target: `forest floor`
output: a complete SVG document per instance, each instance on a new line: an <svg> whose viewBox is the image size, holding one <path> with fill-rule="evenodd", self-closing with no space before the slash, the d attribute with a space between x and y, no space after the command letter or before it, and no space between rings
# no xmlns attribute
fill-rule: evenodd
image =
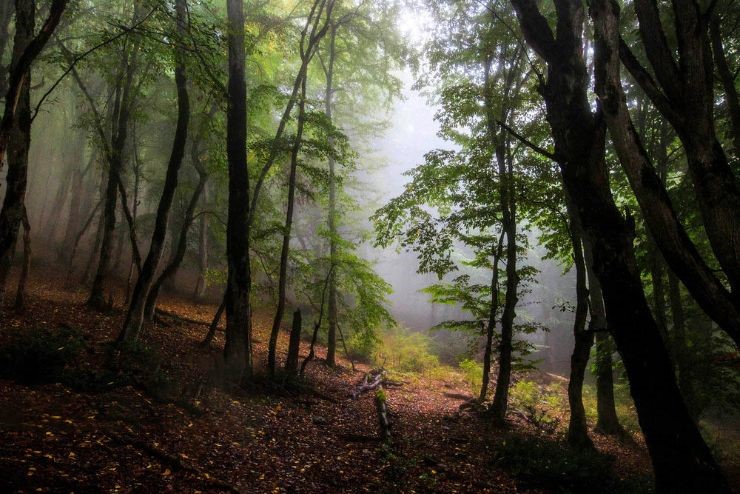
<svg viewBox="0 0 740 494"><path fill-rule="evenodd" d="M372 392L353 400L351 393L369 367L361 364L353 372L345 359L337 370L323 366L324 348L318 347L318 359L308 366L306 380L310 384L300 389L269 385L261 378L253 390L228 391L207 385L205 377L220 355L224 336L220 331L211 350L199 347L207 327L169 317L145 329L136 356L112 364L110 346L123 320L120 309L104 314L87 309L83 288L64 288L60 278L39 269L29 285L27 309L22 315L6 308L1 317L0 344L7 346L10 336L39 330L80 335L83 349L65 368L59 384L27 384L22 377L0 381L0 492L233 492L252 493L291 492L650 492L650 459L639 439L625 442L593 434L598 453L579 454L569 451L562 441L562 429L546 434L514 412L507 430L491 428L485 418L459 409L472 396L463 376L451 371L439 378L403 376L404 384L387 389L387 399L393 415L392 444L380 442ZM209 322L216 307L165 296L161 307L188 319ZM269 316L257 313L254 326L255 364L264 367ZM280 341L282 353L288 342L284 333ZM309 351L304 341L300 360Z"/></svg>

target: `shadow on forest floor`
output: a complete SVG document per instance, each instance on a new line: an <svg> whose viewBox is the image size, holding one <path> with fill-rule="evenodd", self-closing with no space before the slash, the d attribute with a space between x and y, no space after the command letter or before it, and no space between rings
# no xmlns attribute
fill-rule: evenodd
<svg viewBox="0 0 740 494"><path fill-rule="evenodd" d="M28 310L23 314L4 311L0 336L0 429L4 439L0 447L0 475L9 491L70 491L283 492L650 492L649 460L641 444L625 445L606 437L596 440L600 453L577 453L564 446L560 433L544 434L516 416L507 431L491 428L483 417L459 411L461 400L470 397L464 377L452 373L440 380L421 375L387 391L393 424L391 444L383 444L379 439L372 392L352 400L351 392L368 367L360 364L354 373L343 360L339 369L329 369L317 361L308 366L306 383L299 386L260 386L248 391L227 392L209 382L209 370L218 363L224 336L219 332L212 350L197 346L208 328L194 322L156 323L147 328L140 343L124 352L112 352L110 344L122 322L120 310L102 315L83 306L84 292L63 289L61 281L48 273L43 280L31 280ZM164 297L162 307L192 321L208 322L215 307L199 305L174 297ZM270 317L255 315L255 363L263 367ZM281 335L279 354L287 347L287 335ZM325 348L317 348L319 360L325 356Z"/></svg>

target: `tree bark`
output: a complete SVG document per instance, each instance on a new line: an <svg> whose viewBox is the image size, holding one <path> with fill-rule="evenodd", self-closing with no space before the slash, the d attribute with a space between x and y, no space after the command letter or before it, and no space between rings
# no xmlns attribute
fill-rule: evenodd
<svg viewBox="0 0 740 494"><path fill-rule="evenodd" d="M594 431L609 435L620 435L624 433L616 412L616 407L614 394L612 354L614 350L612 341L608 332L606 315L600 282L593 269L593 252L589 241L584 238L584 252L586 264L589 293L589 308L591 316L590 328L594 333L596 345L595 363L596 371L597 403L597 423Z"/></svg>
<svg viewBox="0 0 740 494"><path fill-rule="evenodd" d="M195 218L195 210L205 189L208 178L208 173L199 160L199 149L200 137L191 142L191 160L198 173L199 178L186 210L176 246L168 263L160 275L152 286L146 301L145 316L146 320L152 320L155 313L157 300L162 286L169 280L173 278L180 266L185 256L187 249L187 239L190 228Z"/></svg>
<svg viewBox="0 0 740 494"><path fill-rule="evenodd" d="M132 294L131 301L123 327L118 337L119 342L136 341L143 325L145 308L155 275L163 253L170 211L178 182L178 175L183 159L187 138L190 115L190 105L187 84L184 49L177 42L174 55L175 63L175 80L177 91L177 105L178 111L176 128L161 198L158 207L148 255L143 265ZM177 33L180 37L185 34L187 22L187 0L175 0Z"/></svg>
<svg viewBox="0 0 740 494"><path fill-rule="evenodd" d="M728 485L686 408L676 383L670 360L644 294L632 244L634 233L634 219L622 217L614 202L609 185L608 171L604 157L605 129L599 106L593 114L588 97L589 78L584 59L582 38L584 18L584 4L575 0L558 0L555 4L557 16L557 38L534 0L512 0L527 41L547 63L547 79L542 88L548 120L552 129L555 147L566 189L576 203L582 224L594 251L594 270L602 285L608 321L629 378L631 392L653 464L658 492L729 492ZM592 12L609 8L604 0L594 0ZM598 25L599 13L593 12Z"/></svg>
<svg viewBox="0 0 740 494"><path fill-rule="evenodd" d="M43 49L58 25L67 6L68 0L52 0L49 10L49 14L36 37L32 31L24 40L23 45L15 46L14 40L14 53L8 78L7 91L5 95L5 106L3 116L0 122L0 169L2 168L11 133L16 121L16 113L23 110L20 106L24 97L24 92L28 92L31 66ZM26 22L31 8L33 8L33 25L35 25L35 0L15 0L16 16L16 40L18 40L18 26ZM16 53L21 46L23 46L22 51ZM4 1L9 4L9 0Z"/></svg>
<svg viewBox="0 0 740 494"><path fill-rule="evenodd" d="M488 391L490 380L490 369L492 361L493 342L499 305L499 264L502 253L504 233L502 230L493 254L492 276L491 283L491 297L489 309L489 315L486 327L486 341L484 350L482 382L479 397L480 402L485 401Z"/></svg>
<svg viewBox="0 0 740 494"><path fill-rule="evenodd" d="M8 28L14 12L14 1L5 1L0 3L0 94L5 95L7 91L7 69L4 60L5 51L8 44L9 38Z"/></svg>
<svg viewBox="0 0 740 494"><path fill-rule="evenodd" d="M277 306L271 331L268 348L268 367L270 374L274 375L276 367L276 346L285 306L285 302L287 283L287 270L289 259L290 242L295 202L295 193L297 176L298 158L302 142L304 123L306 88L306 77L304 77L301 87L301 92L298 109L297 122L297 129L292 148L288 184L288 190L286 218L283 228L283 235L280 259Z"/></svg>
<svg viewBox="0 0 740 494"><path fill-rule="evenodd" d="M328 221L330 248L330 266L335 267L338 259L337 224L337 212L336 195L337 191L336 176L336 162L331 154L328 159L329 179L329 202ZM336 366L336 342L338 318L338 310L336 268L331 273L329 280L328 293L328 314L327 356L326 363L331 367ZM329 41L329 56L326 69L325 113L330 123L333 123L332 118L334 87L333 83L334 67L336 56L336 45L337 25L332 25ZM329 146L333 146L333 139L330 138Z"/></svg>
<svg viewBox="0 0 740 494"><path fill-rule="evenodd" d="M508 406L508 399L512 368L514 320L516 316L516 306L518 302L518 292L519 276L517 272L516 210L513 183L514 179L511 160L507 160L508 142L508 136L502 136L496 148L496 158L498 163L499 189L502 214L502 226L507 238L506 251L506 287L505 300L501 320L501 340L499 346L499 365L493 401L490 408L490 412L494 423L501 425L505 423Z"/></svg>
<svg viewBox="0 0 740 494"><path fill-rule="evenodd" d="M7 157L8 167L5 196L0 213L0 308L3 304L7 280L13 259L20 225L23 217L28 173L28 155L31 137L31 117L30 94L31 77L30 62L23 67L23 58L33 40L35 24L36 2L32 1L16 0L16 28L11 66L11 72L16 81L11 81L11 87L6 96L6 104L5 119L10 115L12 119L6 131L4 120L0 133L4 133L7 140ZM0 149L0 168L2 163L4 149ZM17 85L13 94L13 84ZM10 114L10 107L14 107ZM17 72L24 68L22 73Z"/></svg>
<svg viewBox="0 0 740 494"><path fill-rule="evenodd" d="M722 37L720 19L719 14L714 14L710 23L710 36L714 62L725 94L725 101L730 118L731 132L736 157L740 157L740 103L735 82L736 77L732 72L729 67L722 41Z"/></svg>
<svg viewBox="0 0 740 494"><path fill-rule="evenodd" d="M711 247L734 292L740 289L740 190L725 153L717 137L714 120L713 70L707 19L698 4L683 0L673 3L673 10L679 60L678 65L673 57L673 49L669 46L661 21L661 17L656 0L636 0L634 4L639 22L639 29L644 49L655 74L656 82L622 41L619 46L621 60L658 109L676 130L685 150L689 173Z"/></svg>
<svg viewBox="0 0 740 494"><path fill-rule="evenodd" d="M240 382L245 372L251 376L252 368L251 327L251 306L250 302L251 276L249 253L250 238L249 215L250 205L249 190L249 177L246 152L247 122L247 107L245 73L244 8L242 0L227 0L229 62L228 66L227 155L229 175L229 188L227 234L227 251L228 271L225 297L226 323L226 341L224 351L227 379L233 382Z"/></svg>
<svg viewBox="0 0 740 494"><path fill-rule="evenodd" d="M23 235L23 262L17 289L14 309L17 311L21 311L25 310L25 305L26 285L30 270L32 250L31 249L31 228L25 205L23 207L22 223L24 232Z"/></svg>
<svg viewBox="0 0 740 494"><path fill-rule="evenodd" d="M675 358L678 376L678 385L690 410L695 417L697 414L697 400L692 378L691 373L690 356L690 352L688 348L686 336L686 323L679 281L673 273L668 272L669 290L669 300L673 325L672 330L672 340L675 353Z"/></svg>
<svg viewBox="0 0 740 494"><path fill-rule="evenodd" d="M583 245L583 232L575 205L566 193L567 208L570 221L570 232L573 251L574 266L576 273L576 305L573 329L575 343L570 362L570 377L568 387L568 397L570 412L567 440L570 445L579 448L593 448L593 443L589 437L585 411L582 398L583 384L591 348L594 340L594 331L586 331L586 321L588 313L589 295Z"/></svg>
<svg viewBox="0 0 740 494"><path fill-rule="evenodd" d="M660 249L665 260L690 291L702 308L739 344L740 340L740 310L735 296L728 292L704 260L679 221L670 199L660 177L657 173L634 127L627 108L625 95L621 85L619 70L619 33L615 30L609 39L602 39L600 52L604 55L596 59L596 92L601 102L605 117L615 149L637 199L650 232L650 237ZM660 307L656 306L659 327L665 335L665 310L663 305L661 318ZM658 275L655 266L651 266L654 275Z"/></svg>
<svg viewBox="0 0 740 494"><path fill-rule="evenodd" d="M295 310L293 317L292 327L291 329L287 356L284 368L288 375L296 377L298 374L298 361L302 328L302 319L300 310Z"/></svg>

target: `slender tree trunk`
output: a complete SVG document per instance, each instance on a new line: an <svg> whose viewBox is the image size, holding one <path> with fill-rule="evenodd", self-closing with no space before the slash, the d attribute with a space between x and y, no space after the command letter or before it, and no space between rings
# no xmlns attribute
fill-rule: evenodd
<svg viewBox="0 0 740 494"><path fill-rule="evenodd" d="M302 325L301 310L296 310L294 313L290 336L288 352L284 369L288 375L296 377L298 374L298 362Z"/></svg>
<svg viewBox="0 0 740 494"><path fill-rule="evenodd" d="M249 216L250 203L249 192L249 177L246 152L247 120L245 69L244 14L243 0L226 0L228 17L228 34L229 58L228 71L227 150L229 177L229 188L227 234L227 249L228 271L225 305L227 319L226 328L226 342L224 350L227 378L233 382L239 382L245 373L252 374L251 324L251 306L250 301L251 279L249 252L250 237Z"/></svg>
<svg viewBox="0 0 740 494"><path fill-rule="evenodd" d="M0 94L5 95L7 91L7 69L4 61L4 57L9 38L8 28L14 12L14 1L7 0L0 3Z"/></svg>
<svg viewBox="0 0 740 494"><path fill-rule="evenodd" d="M725 95L725 100L730 118L732 139L736 156L740 158L740 102L738 96L738 92L735 83L736 75L732 73L729 67L722 41L722 35L719 14L714 14L710 23L710 34L714 63L720 78Z"/></svg>
<svg viewBox="0 0 740 494"><path fill-rule="evenodd" d="M593 269L593 251L589 241L584 238L584 249L589 289L589 306L591 317L590 329L595 333L596 351L595 357L597 398L597 422L595 430L603 434L612 435L621 435L624 431L620 424L616 411L614 392L613 368L612 355L614 351L613 343L608 332L606 315L600 282Z"/></svg>
<svg viewBox="0 0 740 494"><path fill-rule="evenodd" d="M94 265L99 253L104 233L105 223L104 213L102 213L99 218L94 239L93 241L92 248L89 254L88 262L86 264L85 269L82 275L81 280L83 284L89 284L92 280Z"/></svg>
<svg viewBox="0 0 740 494"><path fill-rule="evenodd" d="M112 258L113 236L116 224L116 208L119 186L122 190L121 176L123 171L124 159L123 154L127 138L132 100L133 79L136 68L135 59L139 47L135 46L125 52L119 79L120 86L115 88L114 107L112 113L112 122L114 131L109 148L107 144L108 176L104 198L102 234L98 264L88 300L88 305L102 311L108 307L105 298L105 287L109 278ZM102 142L106 139L105 132L99 132ZM78 84L84 91L80 78L76 77ZM102 122L98 122L100 128L102 129ZM122 196L122 203L126 200ZM123 204L125 210L127 205Z"/></svg>
<svg viewBox="0 0 740 494"><path fill-rule="evenodd" d="M290 175L289 173L286 219L284 224L279 273L277 306L269 341L268 356L268 369L273 376L276 368L276 346L285 306L285 302L287 283L287 268L289 260L289 252L295 201L295 193L297 176L298 158L301 146L304 124L306 89L306 77L304 77L301 88L301 92L298 109L297 123L297 130L291 153Z"/></svg>
<svg viewBox="0 0 740 494"><path fill-rule="evenodd" d="M31 135L31 117L30 94L31 75L29 66L20 77L22 81L18 90L16 109L8 135L7 157L8 165L5 196L0 213L0 308L4 303L4 295L8 276L14 255L18 232L23 217L28 173L28 157ZM11 72L15 72L34 35L36 1L16 0L16 28L11 68ZM6 99L6 107L11 106L10 102Z"/></svg>
<svg viewBox="0 0 740 494"><path fill-rule="evenodd" d="M226 298L224 296L215 314L209 327L209 331L204 339L201 343L201 347L209 348L214 338L224 311L225 311Z"/></svg>
<svg viewBox="0 0 740 494"><path fill-rule="evenodd" d="M669 300L673 325L672 332L672 338L675 351L675 358L678 374L678 385L691 412L695 417L697 410L697 402L696 395L691 376L690 353L687 343L686 334L686 325L679 280L672 272L668 272L669 290Z"/></svg>
<svg viewBox="0 0 740 494"><path fill-rule="evenodd" d="M516 316L516 306L518 302L518 289L519 277L517 271L516 210L513 183L514 179L511 161L507 164L508 136L502 136L496 148L502 216L502 225L507 238L506 251L506 289L504 306L501 319L501 340L499 346L499 367L493 401L490 410L494 423L501 425L505 423L508 404L508 399L512 368L514 320Z"/></svg>
<svg viewBox="0 0 740 494"><path fill-rule="evenodd" d="M499 293L500 289L499 282L499 263L502 253L504 233L503 230L493 253L492 279L491 282L491 297L489 309L489 315L486 327L486 341L484 350L482 382L479 397L480 402L485 401L488 391L490 379L490 369L492 361L493 342L499 305Z"/></svg>
<svg viewBox="0 0 740 494"><path fill-rule="evenodd" d="M208 176L204 171L202 174L199 168L199 180L194 190L184 216L183 223L175 248L167 265L152 286L146 302L145 313L146 320L152 320L155 313L157 300L161 289L166 282L174 277L184 258L187 250L187 239L190 228L194 220L195 209L200 201L201 194L205 188Z"/></svg>
<svg viewBox="0 0 740 494"><path fill-rule="evenodd" d="M202 301L205 297L207 286L206 276L208 268L208 218L206 214L202 214L200 217L198 245L198 269L199 267L198 278L194 293L195 300ZM207 206L209 198L209 188L207 182L203 188L202 199L202 203Z"/></svg>
<svg viewBox="0 0 740 494"><path fill-rule="evenodd" d="M71 194L69 213L66 224L65 234L60 251L59 260L71 263L72 259L71 254L75 245L76 233L80 230L82 218L82 210L84 183L85 176L95 160L95 152L93 152L89 162L85 171L81 167L81 162L75 169L73 173L72 184L72 190L75 192ZM81 144L84 146L84 140Z"/></svg>
<svg viewBox="0 0 740 494"><path fill-rule="evenodd" d="M336 364L336 342L338 318L338 310L336 268L338 258L337 225L338 214L336 196L337 191L336 174L336 164L333 156L329 156L328 162L329 176L329 201L328 222L330 247L330 266L335 268L331 271L328 288L328 331L326 364L333 368ZM325 104L325 113L330 123L332 123L333 97L334 92L333 81L336 56L336 45L337 25L332 25L329 41L329 56L325 73L326 79ZM329 138L329 146L333 146L333 139Z"/></svg>
<svg viewBox="0 0 740 494"><path fill-rule="evenodd" d="M58 25L67 6L68 0L52 0L49 9L49 15L35 37L32 30L23 44L23 50L19 52L21 45L14 43L13 61L10 68L5 96L5 106L2 119L0 123L0 169L2 168L13 127L16 125L17 111L23 111L21 107L24 92L29 92L30 67L43 49ZM35 24L35 0L15 0L16 18L16 40L18 40L18 25L24 31L23 23L27 22L27 17L32 8L32 23ZM5 0L6 4L11 0Z"/></svg>
<svg viewBox="0 0 740 494"><path fill-rule="evenodd" d="M568 387L568 395L570 414L567 439L570 445L579 448L593 448L593 444L588 435L588 429L582 397L583 384L591 348L593 344L594 336L593 331L586 331L586 321L588 313L589 297L587 282L586 263L584 259L583 244L583 233L576 208L569 196L567 199L570 222L570 231L576 277L576 308L573 329L575 345L570 360L570 377Z"/></svg>
<svg viewBox="0 0 740 494"><path fill-rule="evenodd" d="M185 150L190 114L190 109L183 49L176 45L175 52L175 81L177 89L177 101L178 113L174 138L163 190L158 207L149 251L132 294L131 301L123 328L118 337L118 341L136 341L144 321L144 312L151 287L162 256L171 207L178 182L178 176ZM178 36L183 36L186 30L187 18L187 0L175 0L176 20Z"/></svg>
<svg viewBox="0 0 740 494"><path fill-rule="evenodd" d="M666 317L665 288L664 277L664 267L662 258L656 246L654 241L651 236L648 240L648 262L651 278L653 305L654 313L657 325L664 340L668 345L668 335Z"/></svg>
<svg viewBox="0 0 740 494"><path fill-rule="evenodd" d="M23 209L22 223L24 232L23 235L23 261L22 268L18 283L14 310L21 311L25 310L25 303L26 285L30 270L32 250L31 249L31 229L25 205L24 204Z"/></svg>

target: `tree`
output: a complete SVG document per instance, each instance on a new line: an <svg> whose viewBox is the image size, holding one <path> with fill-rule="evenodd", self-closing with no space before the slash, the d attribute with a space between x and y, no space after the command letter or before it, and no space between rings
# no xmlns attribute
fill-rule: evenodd
<svg viewBox="0 0 740 494"><path fill-rule="evenodd" d="M177 186L178 176L186 146L190 113L190 105L187 84L184 56L181 38L175 40L175 81L177 89L177 101L178 111L176 127L171 154L167 168L165 183L156 214L155 225L150 244L149 252L143 264L133 292L123 328L118 337L118 342L136 341L144 320L146 304L163 251L170 211ZM181 37L186 32L187 14L187 0L177 0L175 6L176 14L177 34Z"/></svg>
<svg viewBox="0 0 740 494"><path fill-rule="evenodd" d="M715 255L734 292L740 285L740 233L736 225L740 224L740 190L723 148L716 134L714 118L714 103L712 55L708 32L714 2L705 13L698 4L683 1L676 4L673 10L673 25L676 35L676 47L671 47L664 30L659 7L655 0L635 0L634 7L637 15L641 46L654 73L654 78L640 62L626 42L617 33L621 61L655 106L676 130L686 153L689 175L693 184L693 189L703 217L703 226ZM673 58L676 51L678 55L678 62Z"/></svg>
<svg viewBox="0 0 740 494"><path fill-rule="evenodd" d="M5 96L5 107L0 127L0 169L5 161L7 150L8 172L6 179L7 187L0 215L0 306L3 305L6 282L16 245L19 227L25 214L25 200L28 170L28 152L30 145L32 120L30 94L32 64L44 47L59 23L67 4L67 0L54 0L50 7L49 15L38 34L34 35L36 11L36 2L19 0L15 4L16 20L13 53Z"/></svg>
<svg viewBox="0 0 740 494"><path fill-rule="evenodd" d="M227 249L228 271L225 297L226 325L226 340L224 355L227 368L227 378L239 382L245 372L250 375L252 371L251 330L251 304L250 300L251 274L249 254L250 236L250 193L246 151L247 123L247 109L245 69L244 20L243 0L227 0L229 62L228 67L227 148L229 179L229 189L227 231Z"/></svg>
<svg viewBox="0 0 740 494"><path fill-rule="evenodd" d="M287 270L294 210L298 161L302 143L305 118L307 75L308 66L315 54L322 39L330 29L334 0L315 0L312 7L301 35L300 48L301 65L298 77L300 81L300 92L298 99L297 127L290 155L290 169L288 183L288 192L285 223L283 227L283 234L280 260L277 307L270 336L268 355L268 367L271 373L275 372L276 348L277 338L285 308L285 298L287 283Z"/></svg>
<svg viewBox="0 0 740 494"><path fill-rule="evenodd" d="M605 125L599 108L593 113L588 100L588 74L584 60L582 39L584 11L581 2L566 0L556 2L557 29L554 33L533 0L512 0L526 41L547 64L548 72L542 91L555 144L554 158L559 162L566 190L574 199L585 231L593 247L595 272L602 286L608 321L630 381L630 388L653 463L658 490L668 492L681 490L727 492L728 488L721 472L688 412L679 391L665 347L644 295L633 251L631 219L622 216L616 206L611 192L604 157Z"/></svg>

